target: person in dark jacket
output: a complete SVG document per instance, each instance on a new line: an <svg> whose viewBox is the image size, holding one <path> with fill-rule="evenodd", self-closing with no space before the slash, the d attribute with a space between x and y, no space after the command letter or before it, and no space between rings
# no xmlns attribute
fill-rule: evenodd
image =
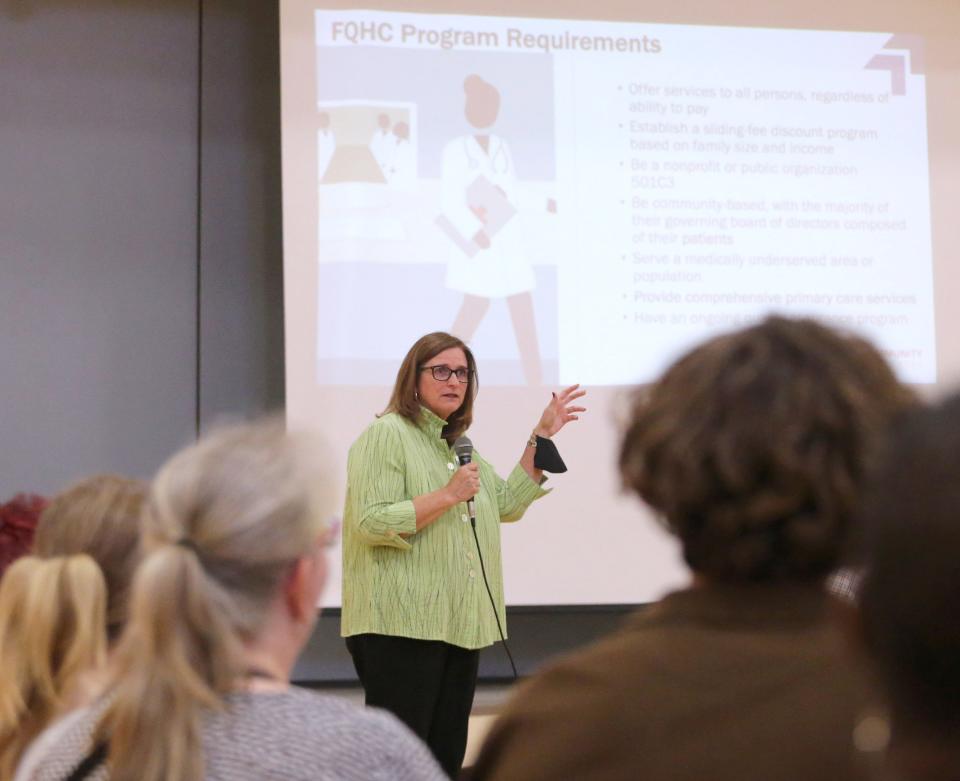
<svg viewBox="0 0 960 781"><path fill-rule="evenodd" d="M870 343L810 321L774 317L752 327L712 339L681 358L649 389L638 389L618 460L624 485L642 497L677 539L692 573L691 585L638 612L622 631L557 662L522 686L492 729L474 768L474 779L642 779L646 781L849 781L863 777L850 734L871 693L831 622L825 579L837 566L850 533L870 454L894 418L912 404L912 397Z"/></svg>

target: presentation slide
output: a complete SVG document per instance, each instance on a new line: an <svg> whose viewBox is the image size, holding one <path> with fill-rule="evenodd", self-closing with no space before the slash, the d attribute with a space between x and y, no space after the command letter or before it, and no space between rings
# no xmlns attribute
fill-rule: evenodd
<svg viewBox="0 0 960 781"><path fill-rule="evenodd" d="M929 385L938 382L931 163L928 141L928 39L908 26L874 31L609 20L456 14L324 7L322 3L286 0L282 10L288 413L292 425L319 425L342 452L385 405L402 356L419 335L447 330L469 342L478 359L481 390L472 438L505 475L552 388L578 382L590 389L591 411L573 433L564 432L557 442L578 466L503 539L508 600L523 604L644 602L688 577L673 545L651 518L619 492L615 472L618 421L630 388L651 381L682 352L712 335L752 323L771 313L812 317L865 335L878 344L905 382ZM585 550L585 526L602 541ZM582 574L571 583L571 564Z"/></svg>
<svg viewBox="0 0 960 781"><path fill-rule="evenodd" d="M514 318L498 337L497 364L484 370L484 382L621 385L650 380L681 350L712 332L742 325L773 310L817 317L865 332L882 345L904 378L917 383L936 380L923 41L906 35L772 30L365 12L315 12L318 128L318 382L390 384L398 354L423 331L422 311L443 307L446 328L472 339L484 321L481 300L505 299ZM391 340L384 340L371 311L391 312ZM361 290L365 306L354 307L351 292ZM410 306L396 306L401 289Z"/></svg>

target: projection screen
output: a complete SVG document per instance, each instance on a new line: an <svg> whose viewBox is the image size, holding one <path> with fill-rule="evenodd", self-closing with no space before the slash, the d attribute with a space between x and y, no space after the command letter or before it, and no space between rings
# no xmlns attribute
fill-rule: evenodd
<svg viewBox="0 0 960 781"><path fill-rule="evenodd" d="M771 312L810 316L865 334L880 346L903 379L936 393L956 384L960 351L955 345L957 290L958 70L960 7L933 0L781 3L623 2L381 2L371 11L346 3L281 1L287 416L292 427L319 427L338 455L342 485L348 446L385 406L401 357L417 337L435 329L466 336L479 361L480 388L471 439L503 475L509 472L552 389L578 382L588 388L587 415L556 438L571 471L548 482L555 490L502 532L507 602L534 605L648 602L688 577L675 547L646 509L620 491L615 466L619 421L630 387L651 381L679 354L708 336L755 321ZM338 572L326 599L339 605Z"/></svg>

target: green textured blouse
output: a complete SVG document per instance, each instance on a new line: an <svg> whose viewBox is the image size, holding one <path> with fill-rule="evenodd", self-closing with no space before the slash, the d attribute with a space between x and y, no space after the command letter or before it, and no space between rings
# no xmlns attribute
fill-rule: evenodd
<svg viewBox="0 0 960 781"><path fill-rule="evenodd" d="M465 503L456 505L418 533L412 498L443 488L458 467L456 456L441 435L445 421L422 407L420 426L395 413L385 414L369 426L351 447L348 459L348 481L343 529L343 599L341 633L344 638L364 632L440 641L470 649L485 647L500 639L492 606L486 590ZM499 523L518 520L533 501L548 492L535 482L518 463L506 481L475 451L473 457L480 467L480 491L476 497L476 532L496 610L506 633Z"/></svg>

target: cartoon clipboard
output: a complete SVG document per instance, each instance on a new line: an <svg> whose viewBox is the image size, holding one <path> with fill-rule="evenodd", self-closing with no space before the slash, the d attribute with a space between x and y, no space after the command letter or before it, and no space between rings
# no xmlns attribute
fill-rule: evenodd
<svg viewBox="0 0 960 781"><path fill-rule="evenodd" d="M516 215L517 210L507 199L503 192L481 174L471 182L466 191L466 201L472 209L484 211L486 220L482 229L491 239ZM473 258L481 249L471 237L464 238L445 215L439 215L435 221L438 226L468 257Z"/></svg>

